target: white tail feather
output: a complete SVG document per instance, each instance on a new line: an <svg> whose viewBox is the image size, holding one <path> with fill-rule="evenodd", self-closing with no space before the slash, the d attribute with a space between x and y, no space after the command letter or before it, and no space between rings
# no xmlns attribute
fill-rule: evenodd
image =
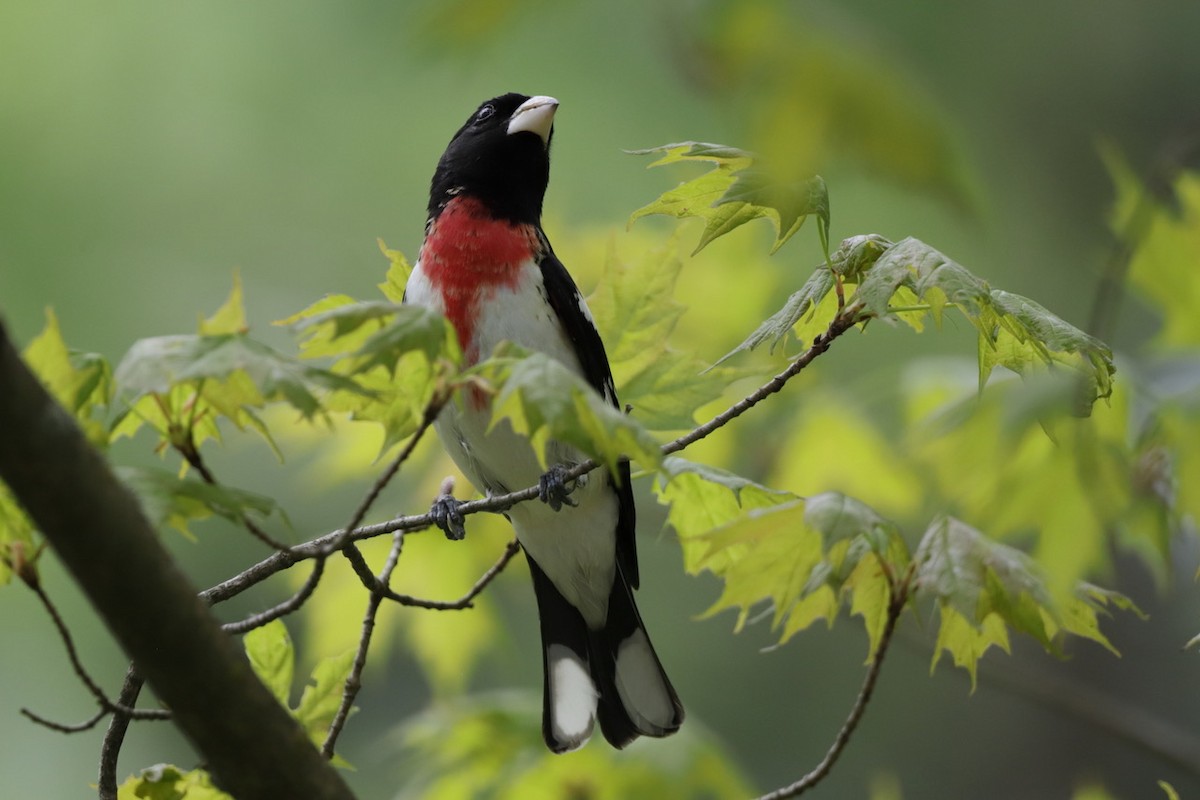
<svg viewBox="0 0 1200 800"><path fill-rule="evenodd" d="M615 681L620 699L627 713L638 729L651 735L660 735L678 727L677 713L664 675L644 630L638 629L621 643L618 649L616 660Z"/></svg>
<svg viewBox="0 0 1200 800"><path fill-rule="evenodd" d="M547 650L550 703L552 708L551 725L554 737L565 750L573 750L583 745L589 738L593 729L597 706L598 692L590 676L587 665L570 649L560 644L551 644Z"/></svg>

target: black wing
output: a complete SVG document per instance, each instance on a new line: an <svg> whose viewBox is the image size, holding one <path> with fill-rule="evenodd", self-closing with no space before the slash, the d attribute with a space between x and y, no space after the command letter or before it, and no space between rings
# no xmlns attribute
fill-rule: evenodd
<svg viewBox="0 0 1200 800"><path fill-rule="evenodd" d="M586 380L615 407L619 406L611 371L602 340L585 307L582 296L570 275L543 238L545 250L540 262L546 299L561 323L580 362ZM616 544L617 563L631 588L638 589L639 579L636 551L636 515L630 478L630 468L627 460L622 460L616 472L614 488L618 495L619 505Z"/></svg>

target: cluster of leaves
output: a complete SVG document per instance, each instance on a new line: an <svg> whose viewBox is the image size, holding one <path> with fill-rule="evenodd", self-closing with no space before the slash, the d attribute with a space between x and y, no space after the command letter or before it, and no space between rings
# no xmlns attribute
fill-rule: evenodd
<svg viewBox="0 0 1200 800"><path fill-rule="evenodd" d="M1041 367L1063 369L1079 375L1078 413L1087 416L1096 400L1111 395L1114 366L1108 346L1071 325L1028 298L990 287L987 283L929 245L911 237L895 243L875 234L848 238L788 301L721 361L766 343L771 351L797 335L798 325L810 332L813 324L821 325L833 298L832 292L839 283L855 287L848 303L875 318L900 320L921 332L927 319L940 326L947 308L956 310L976 328L978 336L978 381L980 392L997 365L1025 377Z"/></svg>
<svg viewBox="0 0 1200 800"><path fill-rule="evenodd" d="M911 472L910 486L917 487L938 475L962 497L964 464L986 465L962 509L1005 532L1045 531L1039 561L984 535L960 519L940 513L915 540L864 503L818 485L807 499L708 467L668 458L655 487L683 544L688 571L709 570L723 579L725 590L710 612L737 608L739 628L758 604L767 603L783 642L821 618L831 625L843 602L864 621L873 658L893 603L933 603L941 619L932 662L944 652L974 676L978 660L993 644L1007 651L1010 631L1029 635L1051 652L1061 652L1063 637L1073 635L1112 647L1100 630L1098 616L1110 607L1137 611L1127 599L1080 581L1100 564L1098 553L1084 549L1065 559L1058 544L1083 520L1095 518L1099 544L1109 522L1130 512L1114 499L1130 496L1128 465L1136 456L1119 440L1125 418L1107 406L1099 421L1085 420L1098 400L1112 397L1114 366L1110 349L1029 299L994 288L933 248L913 238L894 243L876 234L847 238L778 310L718 363L765 344L771 352L796 338L804 345L841 313L862 322L899 320L920 332L929 320L940 327L947 309L955 309L976 329L978 342L975 396L957 401L957 409L925 401L911 423L918 434L908 459L855 458L854 446L837 453L868 472ZM745 151L687 142L663 147L659 164L701 159L716 166L636 212L634 218L655 213L703 219L701 247L745 221L766 216L776 224L777 244L811 212L828 225L828 201L811 193L807 205L771 209L744 205L734 187L754 163ZM997 365L1025 380L984 393ZM1062 513L1048 517L1039 490L1052 489ZM856 445L881 452L878 434L859 434ZM1107 494L1109 514L1092 512L1097 494ZM994 442L995 460L979 452L980 442ZM820 399L797 413L799 419L816 414ZM1107 472L1111 482L1095 481L1095 471ZM1007 409L1007 422L987 410ZM1037 454L1017 461L1014 450ZM969 447L971 460L952 451ZM1048 575L1038 562L1055 564Z"/></svg>
<svg viewBox="0 0 1200 800"><path fill-rule="evenodd" d="M742 627L756 607L766 602L782 643L821 619L831 626L845 601L852 615L861 616L868 636L868 662L874 659L893 604L928 601L936 606L941 620L932 662L935 667L944 650L974 678L977 662L992 645L1009 650L1009 630L1031 636L1051 652L1061 652L1062 637L1073 634L1113 648L1099 629L1098 614L1110 606L1135 610L1125 597L1085 584L1067 598L1056 598L1035 562L1023 552L996 542L954 517L941 516L931 521L911 554L900 527L860 501L832 491L805 498L765 487L723 471L673 458L666 465L667 478L655 487L660 501L669 505L669 521L683 544L685 568L693 574L708 570L722 579L725 589L708 614L731 608L738 611L737 628Z"/></svg>

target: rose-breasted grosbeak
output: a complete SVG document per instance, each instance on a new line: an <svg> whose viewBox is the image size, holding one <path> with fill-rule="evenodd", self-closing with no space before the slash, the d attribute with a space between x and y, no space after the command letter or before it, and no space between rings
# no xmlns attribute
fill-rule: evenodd
<svg viewBox="0 0 1200 800"><path fill-rule="evenodd" d="M543 735L550 749L559 753L577 748L588 740L597 717L606 740L620 748L640 735L663 737L678 730L684 711L648 638L631 593L639 584L635 536L635 511L627 462L613 475L599 469L578 480L569 498L559 469L544 474L532 445L504 420L490 430L490 402L482 393L469 392L442 410L435 427L452 458L478 488L496 495L539 483L546 503L528 502L511 507L506 513L528 558L540 616L544 675ZM486 358L502 339L546 353L577 373L613 405L618 405L606 352L585 303L570 275L555 255L539 222L549 175L549 151L557 100L510 93L483 103L452 138L433 175L424 242L406 289L406 301L442 311L454 327L468 362ZM576 464L585 457L572 447L551 441L546 452L548 464ZM445 498L434 506L443 519L455 513Z"/></svg>

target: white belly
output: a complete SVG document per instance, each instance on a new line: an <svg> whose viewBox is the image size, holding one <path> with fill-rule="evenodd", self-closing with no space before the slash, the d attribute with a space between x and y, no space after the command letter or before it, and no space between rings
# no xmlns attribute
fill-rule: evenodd
<svg viewBox="0 0 1200 800"><path fill-rule="evenodd" d="M513 506L507 513L520 542L568 601L579 608L591 628L602 627L607 613L608 593L613 581L618 500L606 471L590 472L570 496L578 505L556 512L537 499ZM477 488L493 496L535 485L544 471L527 438L516 434L506 419L499 422L490 432L491 407L476 408L470 398L460 396L442 410L434 426L452 458ZM544 352L580 374L581 367L551 308L539 292L541 270L533 263L526 266L515 289L502 288L480 305L471 350L485 358L501 340L511 341L529 349ZM406 290L408 301L444 311L440 294L431 287L417 263ZM548 444L547 464L582 461L585 457L573 448L553 441Z"/></svg>

